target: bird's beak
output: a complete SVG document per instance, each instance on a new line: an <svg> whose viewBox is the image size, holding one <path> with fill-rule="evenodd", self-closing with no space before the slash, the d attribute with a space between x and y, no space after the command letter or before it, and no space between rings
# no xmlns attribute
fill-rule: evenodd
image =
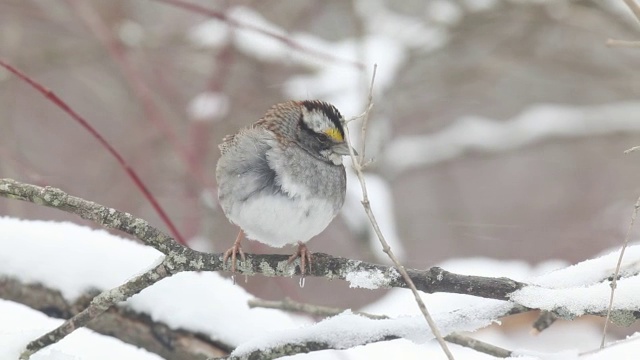
<svg viewBox="0 0 640 360"><path fill-rule="evenodd" d="M332 147L332 151L336 154L344 156L346 156L350 155L349 147L346 141L341 143L337 144ZM353 148L353 154L358 155L357 151Z"/></svg>

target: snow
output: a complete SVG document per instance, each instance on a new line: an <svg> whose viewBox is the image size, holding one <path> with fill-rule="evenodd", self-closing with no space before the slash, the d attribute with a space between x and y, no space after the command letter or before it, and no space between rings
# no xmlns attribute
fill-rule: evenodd
<svg viewBox="0 0 640 360"><path fill-rule="evenodd" d="M397 73L405 60L406 54L404 48L392 38L387 36L367 36L359 40L348 39L328 45L332 55L340 58L357 59L370 66L364 71L351 66L333 62L327 64L314 73L294 76L285 82L283 90L285 97L297 99L302 98L322 99L331 103L337 107L346 118L359 114L364 110L366 103L374 63L378 65L374 87L374 94L381 94L393 84Z"/></svg>
<svg viewBox="0 0 640 360"><path fill-rule="evenodd" d="M610 295L610 285L605 280L614 273L619 253L619 249L606 255L540 276L531 280L532 286L528 286L512 294L510 299L525 306L557 311L562 315L570 318L582 315L585 311L598 312L605 312L608 306ZM613 309L620 311L635 311L640 303L640 276L637 275L640 264L640 245L635 245L627 248L621 267L621 275L631 276L618 280Z"/></svg>
<svg viewBox="0 0 640 360"><path fill-rule="evenodd" d="M131 47L136 47L140 46L145 40L146 35L144 27L140 25L140 24L129 19L124 19L119 25L117 29L117 33L121 41L127 45Z"/></svg>
<svg viewBox="0 0 640 360"><path fill-rule="evenodd" d="M289 46L278 39L263 33L250 29L246 29L239 27L232 33L234 37L234 42L238 49L248 55L264 61L277 61L285 59L287 55L290 51ZM262 15L249 7L241 6L237 6L230 9L228 16L242 24L251 24L252 27L258 28L282 37L288 37L286 32L281 28L265 19Z"/></svg>
<svg viewBox="0 0 640 360"><path fill-rule="evenodd" d="M0 274L20 279L28 283L41 283L48 287L59 290L68 301L72 301L89 289L106 290L117 286L157 264L162 259L162 254L151 248L101 230L95 230L68 222L34 221L21 220L7 217L0 217L0 269ZM216 273L181 273L161 281L120 305L149 314L154 320L161 321L174 328L192 329L233 346L247 339L275 329L293 328L309 321L270 309L250 309L246 303L253 297L242 288ZM15 323L17 331L22 331Z"/></svg>
<svg viewBox="0 0 640 360"><path fill-rule="evenodd" d="M463 117L448 127L438 132L427 135L400 137L390 143L383 160L385 166L393 174L424 166L432 165L458 157L470 151L491 152L500 152L507 151L555 138L572 138L611 134L622 132L640 132L640 123L636 115L640 110L640 102L621 102L603 105L575 107L571 106L539 104L530 107L512 119L501 121L475 116Z"/></svg>
<svg viewBox="0 0 640 360"><path fill-rule="evenodd" d="M293 330L288 330L267 334L258 339L246 342L235 349L232 355L240 356L256 350L275 347L290 343L302 343L312 341L330 344L334 348L342 349L355 346L374 339L381 339L387 336L400 336L413 342L422 343L434 338L422 316L415 316L378 320L374 320L354 314L347 310L341 314L327 319L313 325ZM494 318L508 310L510 305L504 302L489 308L483 306L482 311L474 307L468 307L453 314L447 313L436 313L431 315L443 334L447 334L453 331L471 331L491 324Z"/></svg>
<svg viewBox="0 0 640 360"><path fill-rule="evenodd" d="M387 277L381 270L377 269L374 271L352 271L347 274L346 279L349 283L350 288L354 288L375 289L388 287L391 282L398 279L401 275L394 269L392 269L391 274Z"/></svg>
<svg viewBox="0 0 640 360"><path fill-rule="evenodd" d="M395 12L387 7L386 2L381 0L359 0L355 2L355 7L361 20L366 28L367 33L376 36L382 36L391 38L394 42L399 44L407 50L416 49L426 52L435 50L445 45L448 40L448 33L446 29L436 24L430 25L422 19L417 17L403 15Z"/></svg>
<svg viewBox="0 0 640 360"><path fill-rule="evenodd" d="M623 360L629 360L636 359L638 354L638 346L632 343L640 341L640 333L636 333L626 338L626 339L611 343L606 346L604 350L590 352L582 355L580 359L595 360L608 360L612 359Z"/></svg>
<svg viewBox="0 0 640 360"><path fill-rule="evenodd" d="M342 359L355 360L385 360L392 359L413 360L436 359L446 359L439 345L432 341L424 344L418 344L405 339L396 339L396 340L374 343L341 352L334 352L334 357L327 357L324 359L336 359L340 355ZM492 356L483 354L471 349L451 344L448 345L456 360L495 360L496 358Z"/></svg>
<svg viewBox="0 0 640 360"><path fill-rule="evenodd" d="M159 356L111 337L98 334L90 330L82 328L76 331L56 344L46 348L32 356L30 360L78 360L83 359L100 360L123 359L150 360L161 360ZM62 320L50 318L43 314L26 306L0 299L0 352L0 360L16 360L29 342L62 324Z"/></svg>
<svg viewBox="0 0 640 360"><path fill-rule="evenodd" d="M428 3L426 11L426 16L435 22L445 24L449 26L455 25L461 20L462 16L462 11L459 6L455 3L449 0L435 0Z"/></svg>
<svg viewBox="0 0 640 360"><path fill-rule="evenodd" d="M473 12L486 11L492 9L498 5L498 0L464 0L464 7L469 11Z"/></svg>
<svg viewBox="0 0 640 360"><path fill-rule="evenodd" d="M69 301L73 301L86 291L94 288L107 289L118 286L133 276L142 273L163 254L154 249L140 245L124 238L112 235L103 230L95 230L68 222L32 221L4 217L0 217L0 246L4 249L0 253L0 274L18 278L29 283L41 283L46 286L60 290L63 296Z"/></svg>
<svg viewBox="0 0 640 360"><path fill-rule="evenodd" d="M227 23L214 19L210 19L194 26L187 34L187 39L197 46L204 48L217 48L226 44L229 39L230 30Z"/></svg>
<svg viewBox="0 0 640 360"><path fill-rule="evenodd" d="M222 93L212 92L203 92L191 100L187 110L193 120L203 121L220 120L226 116L229 108L229 97Z"/></svg>
<svg viewBox="0 0 640 360"><path fill-rule="evenodd" d="M247 303L253 297L241 287L233 284L230 280L223 278L218 273L204 272L202 273L180 273L162 281L134 296L126 302L127 306L138 311L148 313L153 320L163 322L173 328L184 328L207 334L213 339L234 346L249 338L253 338L277 329L295 328L296 322L285 314L276 310L256 308L250 309Z"/></svg>
<svg viewBox="0 0 640 360"><path fill-rule="evenodd" d="M494 326L476 331L470 335L480 340L509 349L515 349L522 353L529 354L528 359L553 359L554 355L564 360L563 356L593 349L599 345L602 329L598 323L583 319L567 322L558 320L553 326L536 336L530 334L530 322L517 328L511 327L501 332L501 327ZM566 267L566 263L561 261L548 261L535 265L516 260L506 261L487 258L466 258L462 259L452 259L436 265L450 271L461 274L498 277L503 276L522 281L534 281L545 276L556 276L554 272ZM482 313L485 309L500 306L503 302L496 300L478 298L470 296L443 293L429 294L421 293L422 299L431 312L451 313L471 307ZM412 295L403 289L393 289L379 300L358 310L375 314L383 314L394 317L418 316L420 312ZM432 343L422 346L415 345L411 346L402 342L385 342L385 349L390 353L412 349L412 355L408 359L426 358L431 352L438 355L438 346ZM369 345L363 348L354 349L349 352L362 356L353 359L368 358L360 354L376 354L365 350L374 345ZM460 358L464 359L480 359L482 355L466 354ZM452 347L455 356L460 351L460 347ZM567 277L575 277L575 273L567 273ZM541 358L533 355L545 355ZM379 359L386 358L380 355Z"/></svg>
<svg viewBox="0 0 640 360"><path fill-rule="evenodd" d="M288 33L249 7L232 6L227 15L242 25L231 29L227 23L211 19L193 27L187 37L196 46L213 49L230 44L248 56L263 61L296 64L311 72L290 78L282 86L286 98L317 98L333 102L346 117L361 113L365 105L372 67L362 70L349 63L333 61L290 46L256 28L278 35L317 52L370 65L379 64L373 95L378 98L391 88L410 51L429 52L444 46L449 39L448 27L460 22L464 11L482 11L498 5L497 0L431 1L425 7L424 19L395 13L381 0L359 0L354 3L365 29L363 37L332 42L307 33ZM182 273L162 281L121 304L174 327L192 330L234 346L238 354L287 342L320 341L344 348L371 338L398 335L408 338L363 346L339 353L347 359L430 358L443 356L432 338L409 290L395 289L378 301L361 310L390 316L388 320L372 320L347 312L312 325L277 310L248 308L247 302L253 296L216 273ZM71 302L89 289L111 289L161 261L163 254L130 240L71 223L20 220L0 217L0 274L57 289ZM640 131L640 122L636 119L640 103L631 102L579 107L541 104L530 107L512 119L502 121L467 115L436 134L398 138L389 145L383 165L397 172L446 161L470 151L501 152L560 137L582 137L620 132ZM556 260L533 266L521 261L498 261L484 258L454 259L439 265L452 272L489 276L504 276L534 284L514 293L511 300L528 306L561 311L569 318L588 311L603 311L608 303L609 285L604 281L613 271L618 251L568 267ZM528 335L528 329L510 330L508 334L493 330L476 331L473 335L513 350L527 359L571 359L599 343L600 327L591 323L559 322L535 338ZM474 331L489 326L512 305L508 302L453 294L420 294L443 332ZM31 359L160 359L155 355L82 328L56 344L35 355ZM0 359L15 359L27 342L62 323L24 306L0 299ZM396 230L389 184L375 175L366 174L371 205L393 250L402 259L405 253ZM637 275L640 262L640 245L628 249L622 274L629 277L619 280L614 306L619 310L635 310L640 302L640 280ZM230 104L225 94L207 92L197 95L186 109L193 120L210 121L224 117ZM351 173L344 216L352 228L369 229L371 247L379 254L379 244L361 207L359 185ZM636 358L640 348L637 336L611 345L603 351L582 355L580 359ZM387 279L381 271L348 273L349 286L372 289L386 285ZM125 21L118 30L119 37L133 47L145 40L139 24ZM492 357L454 346L454 353L464 359L487 359ZM619 1L607 1L608 6L614 6L632 20L629 10ZM359 121L349 124L356 145L360 142ZM292 358L336 358L329 353L292 356ZM215 203L207 192L202 197ZM0 68L0 79L8 75Z"/></svg>
<svg viewBox="0 0 640 360"><path fill-rule="evenodd" d="M389 315L388 320L372 320L347 312L314 324L272 309L248 309L247 301L253 296L216 273L182 273L161 281L120 305L148 314L155 320L167 323L170 327L188 329L237 347L236 354L290 342L319 341L341 348L349 347L367 339L395 335L406 339L356 347L339 353L347 359L386 359L391 354L405 354L407 360L442 354L431 340L432 336L409 291L395 288L380 300L361 309L366 312ZM0 273L58 289L71 301L88 289L109 289L145 270L162 258L157 251L106 232L68 223L19 220L2 216L0 220ZM509 302L452 294L421 294L443 334L455 331L476 331L472 336L503 347L517 350L531 359L561 357L592 349L598 345L601 327L585 320L557 323L535 338L530 337L527 326L503 334L490 325L513 305ZM617 251L568 267L555 260L533 266L521 261L499 261L485 258L455 259L439 265L449 270L460 273L490 276L506 276L535 284L515 294L513 300L527 305L553 309L562 308L573 315L580 313L581 309L602 309L609 294L608 284L599 282L613 270L617 257ZM108 354L109 358L152 359L159 357L113 339L82 329L36 355L32 359L101 359ZM0 359L14 359L26 343L62 322L9 301L0 301ZM639 302L640 280L635 276L620 280L615 304L617 309L630 309ZM384 284L382 272L349 274L350 286L374 288ZM625 341L602 352L582 356L587 359L604 359L604 353L623 360L625 354L638 349L637 341ZM626 274L632 274L640 259L640 244L629 248L625 258ZM464 359L488 359L486 355L454 346L454 353ZM336 358L334 353L330 351L294 357L308 359Z"/></svg>

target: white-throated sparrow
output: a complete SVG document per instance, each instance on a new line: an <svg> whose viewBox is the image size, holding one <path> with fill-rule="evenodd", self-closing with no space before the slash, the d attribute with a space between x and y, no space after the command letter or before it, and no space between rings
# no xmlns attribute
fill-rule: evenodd
<svg viewBox="0 0 640 360"><path fill-rule="evenodd" d="M327 227L344 203L346 187L345 169L342 163L342 156L349 154L349 148L345 140L341 114L332 104L317 100L289 101L275 105L258 121L234 135L226 136L219 147L222 154L217 164L216 172L219 200L225 214L230 221L239 226L241 230L234 244L224 255L223 262L232 257L232 271L235 271L237 252L245 260L240 244L243 232L249 238L274 247L298 243L298 250L289 258L290 263L297 258L301 258L301 273L305 276L307 263L311 269L311 258L305 243Z"/></svg>

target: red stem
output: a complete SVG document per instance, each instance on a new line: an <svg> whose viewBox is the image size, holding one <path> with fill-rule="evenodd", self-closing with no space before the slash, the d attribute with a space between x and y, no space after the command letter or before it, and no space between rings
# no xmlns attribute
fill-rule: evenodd
<svg viewBox="0 0 640 360"><path fill-rule="evenodd" d="M162 220L167 226L172 234L179 243L185 245L185 241L158 202L137 174L124 159L121 154L112 147L110 143L83 118L53 92L12 66L0 59L0 65L30 85L45 96L49 100L69 115L99 141L118 162L151 204Z"/></svg>
<svg viewBox="0 0 640 360"><path fill-rule="evenodd" d="M142 76L128 59L124 46L114 37L104 22L90 5L78 0L67 1L78 16L93 33L103 45L114 61L119 67L125 80L130 87L141 106L147 119L158 128L163 135L167 138L171 146L185 164L187 169L202 187L215 188L214 184L206 178L201 166L194 159L194 155L180 140L171 125L154 104L150 89L146 85Z"/></svg>

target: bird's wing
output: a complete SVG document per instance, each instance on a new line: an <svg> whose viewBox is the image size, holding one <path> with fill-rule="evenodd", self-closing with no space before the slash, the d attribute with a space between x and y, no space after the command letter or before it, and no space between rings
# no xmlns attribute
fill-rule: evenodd
<svg viewBox="0 0 640 360"><path fill-rule="evenodd" d="M253 128L248 128L243 130L235 136L227 137L220 146L223 155L220 160L217 169L217 177L221 196L227 196L231 194L239 200L244 201L260 192L266 192L272 194L284 194L283 190L278 182L276 173L267 160L267 154L277 143L273 134L265 129Z"/></svg>

